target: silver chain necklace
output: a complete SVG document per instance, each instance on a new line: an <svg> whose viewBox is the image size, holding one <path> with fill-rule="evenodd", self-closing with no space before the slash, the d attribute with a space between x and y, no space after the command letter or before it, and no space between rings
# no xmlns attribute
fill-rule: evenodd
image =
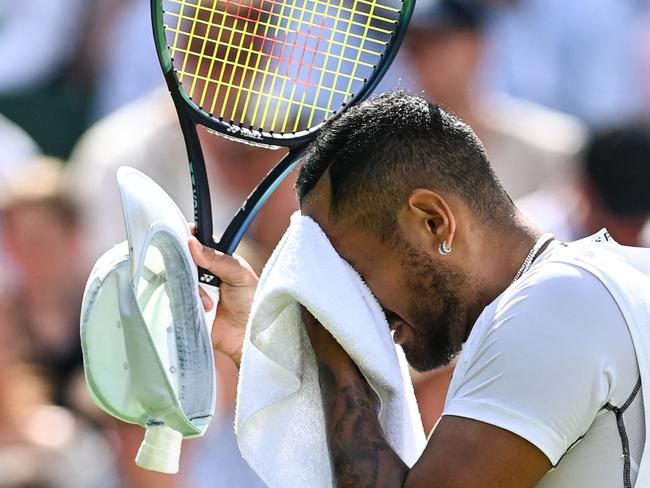
<svg viewBox="0 0 650 488"><path fill-rule="evenodd" d="M551 240L555 237L553 233L545 233L537 240L526 257L521 266L518 270L512 282L513 283L516 281L528 270L540 249Z"/></svg>

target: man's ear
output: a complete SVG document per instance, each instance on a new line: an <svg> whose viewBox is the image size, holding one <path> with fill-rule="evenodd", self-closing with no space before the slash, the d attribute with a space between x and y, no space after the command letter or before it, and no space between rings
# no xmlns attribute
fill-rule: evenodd
<svg viewBox="0 0 650 488"><path fill-rule="evenodd" d="M445 242L448 248L452 248L456 227L455 217L447 201L438 193L425 189L416 189L409 195L407 204L402 215L403 224L408 229L408 233L417 240L430 246L434 249L438 249L441 243Z"/></svg>

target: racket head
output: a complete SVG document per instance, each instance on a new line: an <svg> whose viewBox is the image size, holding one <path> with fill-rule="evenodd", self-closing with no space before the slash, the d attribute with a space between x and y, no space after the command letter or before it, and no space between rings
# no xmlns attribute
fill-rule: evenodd
<svg viewBox="0 0 650 488"><path fill-rule="evenodd" d="M298 147L308 142L325 122L368 96L386 72L398 50L412 14L415 0L292 0L292 4L280 0L152 0L152 18L158 56L170 90L177 106L181 105L193 121L222 136L244 142L269 147Z"/></svg>

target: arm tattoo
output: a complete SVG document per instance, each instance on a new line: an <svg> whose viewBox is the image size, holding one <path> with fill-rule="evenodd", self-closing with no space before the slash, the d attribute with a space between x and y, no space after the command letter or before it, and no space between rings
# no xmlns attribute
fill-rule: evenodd
<svg viewBox="0 0 650 488"><path fill-rule="evenodd" d="M360 373L353 379L339 380L326 364L319 362L320 383L327 426L327 435L334 481L337 487L401 487L406 479L409 469L385 440L377 416L375 394Z"/></svg>

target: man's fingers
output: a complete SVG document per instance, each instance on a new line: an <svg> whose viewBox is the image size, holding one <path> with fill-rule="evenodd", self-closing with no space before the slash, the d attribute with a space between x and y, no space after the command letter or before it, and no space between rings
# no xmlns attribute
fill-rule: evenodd
<svg viewBox="0 0 650 488"><path fill-rule="evenodd" d="M194 237L190 237L189 242L190 251L194 260L197 265L209 271L220 278L225 283L235 286L241 286L250 284L251 280L251 275L254 276L251 270L243 265L236 257L230 256L203 245Z"/></svg>
<svg viewBox="0 0 650 488"><path fill-rule="evenodd" d="M213 309L214 305L214 303L212 299L206 291L201 287L199 287L199 293L202 304L204 308L205 312L209 312Z"/></svg>

